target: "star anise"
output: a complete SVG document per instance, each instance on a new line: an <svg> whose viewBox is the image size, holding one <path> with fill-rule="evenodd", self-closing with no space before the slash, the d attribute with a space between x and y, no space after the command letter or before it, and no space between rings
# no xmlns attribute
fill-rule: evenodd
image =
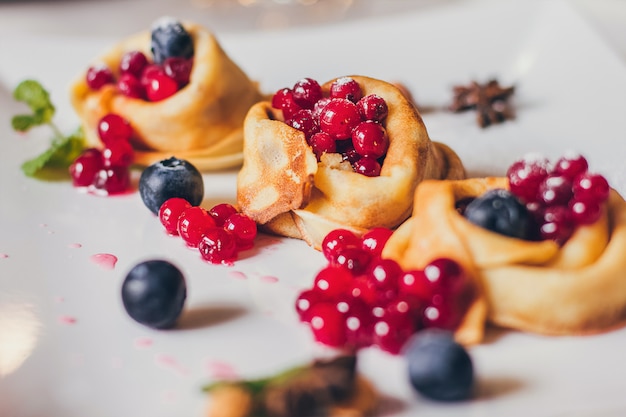
<svg viewBox="0 0 626 417"><path fill-rule="evenodd" d="M479 125L484 128L492 124L500 123L514 118L514 113L513 108L509 101L514 92L514 86L508 87L502 87L497 80L493 79L484 84L480 84L476 81L472 81L469 86L454 86L453 89L454 96L452 104L448 107L450 111L457 112L473 109L477 110L477 121Z"/></svg>

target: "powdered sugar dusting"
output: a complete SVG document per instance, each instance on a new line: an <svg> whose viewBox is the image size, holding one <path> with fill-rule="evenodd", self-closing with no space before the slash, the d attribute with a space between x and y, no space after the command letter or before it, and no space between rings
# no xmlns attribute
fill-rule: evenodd
<svg viewBox="0 0 626 417"><path fill-rule="evenodd" d="M339 86L348 84L353 82L354 80L350 77L340 77L334 82Z"/></svg>
<svg viewBox="0 0 626 417"><path fill-rule="evenodd" d="M95 254L90 257L90 260L95 264L104 269L110 270L114 269L118 259L115 255L110 254L106 253L98 253L100 254Z"/></svg>

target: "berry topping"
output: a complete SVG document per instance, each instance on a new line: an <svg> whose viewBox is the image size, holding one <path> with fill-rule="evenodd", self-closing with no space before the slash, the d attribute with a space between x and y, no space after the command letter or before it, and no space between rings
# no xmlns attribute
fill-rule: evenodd
<svg viewBox="0 0 626 417"><path fill-rule="evenodd" d="M488 190L488 192L469 203L465 209L464 216L472 223L487 229L506 236L523 239L529 239L531 235L531 228L532 224L530 215L524 204L514 195L509 191L502 189Z"/></svg>
<svg viewBox="0 0 626 417"><path fill-rule="evenodd" d="M606 179L601 175L589 172L587 159L578 154L570 153L558 159L552 167L546 158L528 158L515 162L507 172L511 191L523 201L536 222L534 235L541 239L550 239L561 245L565 243L575 231L577 226L591 224L597 221L603 213L603 204L608 198L610 191L610 187Z"/></svg>
<svg viewBox="0 0 626 417"><path fill-rule="evenodd" d="M341 77L333 82L330 87L330 98L336 98L345 99L350 101L354 103L358 102L362 98L362 94L360 86L355 80L349 77Z"/></svg>
<svg viewBox="0 0 626 417"><path fill-rule="evenodd" d="M96 175L104 166L104 160L101 151L95 148L88 148L70 165L69 169L72 180L74 186L79 187L86 187L92 184Z"/></svg>
<svg viewBox="0 0 626 417"><path fill-rule="evenodd" d="M292 90L293 92L293 100L301 107L305 109L312 109L316 103L322 98L322 88L316 80L309 78L304 78L295 83Z"/></svg>
<svg viewBox="0 0 626 417"><path fill-rule="evenodd" d="M102 151L105 166L120 166L127 167L132 164L134 157L134 150L129 141L118 141L109 143Z"/></svg>
<svg viewBox="0 0 626 417"><path fill-rule="evenodd" d="M428 329L420 332L407 344L404 354L408 364L408 377L413 388L420 394L430 399L442 401L457 401L466 399L471 396L474 383L474 372L473 363L469 354L462 345L455 342L452 332L440 330Z"/></svg>
<svg viewBox="0 0 626 417"><path fill-rule="evenodd" d="M161 223L169 234L174 235L178 235L178 219L185 210L192 207L192 206L186 199L174 197L167 200L161 205L159 212L159 218Z"/></svg>
<svg viewBox="0 0 626 417"><path fill-rule="evenodd" d="M145 68L149 64L147 57L140 51L129 51L123 55L119 65L119 69L121 74L128 74L132 76L137 79L140 78Z"/></svg>
<svg viewBox="0 0 626 417"><path fill-rule="evenodd" d="M338 229L331 231L323 240L322 251L329 265L319 271L311 288L303 290L296 299L295 306L301 321L310 325L316 340L332 346L356 349L374 345L387 352L397 354L412 334L423 327L456 328L471 301L471 287L463 269L454 261L443 258L434 260L421 271L404 271L394 260L381 258L380 253L390 234L389 229L377 228L370 231L360 238L348 230Z"/></svg>
<svg viewBox="0 0 626 417"><path fill-rule="evenodd" d="M128 190L130 186L130 174L127 166L111 166L100 169L96 174L92 185L98 193L105 195L119 194Z"/></svg>
<svg viewBox="0 0 626 417"><path fill-rule="evenodd" d="M163 64L163 69L166 75L175 80L178 84L179 88L181 88L188 84L190 80L191 71L193 66L193 60L177 57L170 57L165 60Z"/></svg>
<svg viewBox="0 0 626 417"><path fill-rule="evenodd" d="M102 142L106 145L119 141L129 141L133 133L132 127L130 125L125 119L118 115L113 113L109 113L101 118L98 124L98 133Z"/></svg>
<svg viewBox="0 0 626 417"><path fill-rule="evenodd" d="M355 151L362 156L376 159L386 154L389 142L385 128L379 123L371 121L364 121L357 125L352 132L352 141Z"/></svg>
<svg viewBox="0 0 626 417"><path fill-rule="evenodd" d="M198 245L199 251L203 259L213 264L228 263L232 262L236 260L238 251L235 236L223 228L213 227L204 233Z"/></svg>
<svg viewBox="0 0 626 417"><path fill-rule="evenodd" d="M383 122L388 114L388 108L386 102L383 98L379 96L374 94L370 94L360 99L357 103L357 107L361 115L362 119L366 120L370 120L379 122Z"/></svg>
<svg viewBox="0 0 626 417"><path fill-rule="evenodd" d="M149 101L153 101L154 102L163 100L175 94L178 90L178 82L163 72L156 72L145 76L147 82L146 89L146 95Z"/></svg>
<svg viewBox="0 0 626 417"><path fill-rule="evenodd" d="M112 72L106 65L102 64L103 65L98 65L89 67L86 73L86 82L90 89L94 90L98 90L107 84L114 84L114 76Z"/></svg>
<svg viewBox="0 0 626 417"><path fill-rule="evenodd" d="M192 38L179 21L170 17L163 17L155 22L152 29L151 38L151 50L153 55L153 59L156 64L162 64L168 57L179 57L188 59L194 56L194 46Z"/></svg>
<svg viewBox="0 0 626 417"><path fill-rule="evenodd" d="M212 207L209 211L209 213L213 218L217 227L223 227L227 219L233 214L237 213L237 209L233 205L226 203L221 203Z"/></svg>
<svg viewBox="0 0 626 417"><path fill-rule="evenodd" d="M121 292L123 304L130 317L142 324L153 328L162 329L173 327L183 308L186 297L186 285L184 277L179 269L169 262L162 260L150 260L139 264L132 268L123 281Z"/></svg>
<svg viewBox="0 0 626 417"><path fill-rule="evenodd" d="M319 122L321 130L327 133L336 139L345 139L351 137L352 130L361 122L361 117L355 104L347 99L339 98L334 98L329 101L320 113L320 118Z"/></svg>
<svg viewBox="0 0 626 417"><path fill-rule="evenodd" d="M253 248L254 240L257 234L257 225L251 218L241 213L234 213L227 218L222 227L234 236L238 250L243 250Z"/></svg>
<svg viewBox="0 0 626 417"><path fill-rule="evenodd" d="M177 227L178 233L186 244L192 248L196 248L205 233L210 229L215 228L215 223L212 218L206 210L198 206L192 206L182 212L178 218Z"/></svg>
<svg viewBox="0 0 626 417"><path fill-rule="evenodd" d="M294 88L282 88L273 95L271 102L272 107L282 111L283 121L289 125L303 132L306 140L320 162L324 153L338 153L342 155L342 160L350 163L354 172L371 177L379 176L384 158L389 146L389 139L383 124L388 114L388 108L384 98L373 94L363 97L359 83L349 76L335 80L330 86L329 97L325 96L319 84L311 78L304 78L295 83Z"/></svg>
<svg viewBox="0 0 626 417"><path fill-rule="evenodd" d="M167 200L174 197L182 198L188 201L191 205L196 206L201 203L204 195L204 186L202 176L195 166L185 160L179 159L173 157L155 163L146 168L142 173L139 182L139 190L142 200L148 209L155 214L157 214L162 204Z"/></svg>
<svg viewBox="0 0 626 417"><path fill-rule="evenodd" d="M145 89L138 78L131 74L122 74L118 80L117 85L118 90L124 95L131 98L141 99L145 99Z"/></svg>

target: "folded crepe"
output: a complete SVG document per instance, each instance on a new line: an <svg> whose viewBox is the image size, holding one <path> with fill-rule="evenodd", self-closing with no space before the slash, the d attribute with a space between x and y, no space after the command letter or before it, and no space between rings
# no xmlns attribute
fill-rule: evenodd
<svg viewBox="0 0 626 417"><path fill-rule="evenodd" d="M215 170L239 165L242 161L243 121L249 108L263 98L256 85L226 54L212 33L197 24L182 23L194 41L194 59L189 83L173 95L161 101L153 102L128 97L120 93L114 84L106 85L98 91L91 90L86 83L84 72L73 84L70 93L72 104L80 118L89 142L98 145L97 122L107 113L115 113L125 118L133 127L136 137L132 140L136 151L135 162L145 165L173 156L187 160L201 170ZM94 63L104 63L116 74L122 57L126 52L138 50L150 58L151 34L147 31L121 41L97 59Z"/></svg>
<svg viewBox="0 0 626 417"><path fill-rule="evenodd" d="M237 201L242 212L255 220L264 230L280 235L302 239L318 249L324 237L333 229L344 228L359 234L374 227L395 228L411 214L414 189L420 181L429 178L444 179L459 179L465 176L464 167L455 152L441 143L432 143L419 113L396 86L381 80L360 76L350 76L360 84L363 95L376 94L386 100L388 111L385 126L389 139L389 147L378 177L368 177L355 172L337 153L323 154L319 163L302 132L284 123L281 111L274 109L268 101L259 102L250 109L244 123L244 162L238 176ZM332 80L321 87L327 97Z"/></svg>
<svg viewBox="0 0 626 417"><path fill-rule="evenodd" d="M529 241L503 236L470 223L456 210L455 203L465 199L479 196L494 188L508 188L508 180L504 178L483 178L457 181L425 181L416 188L413 214L390 238L383 251L383 257L396 259L405 269L421 268L432 259L446 257L457 261L473 280L478 294L457 332L457 339L465 344L477 343L482 340L486 322L504 327L549 335L573 335L605 331L622 324L626 318L626 280L623 275L626 268L626 201L612 189L601 218L593 224L580 226L562 247L551 241Z"/></svg>

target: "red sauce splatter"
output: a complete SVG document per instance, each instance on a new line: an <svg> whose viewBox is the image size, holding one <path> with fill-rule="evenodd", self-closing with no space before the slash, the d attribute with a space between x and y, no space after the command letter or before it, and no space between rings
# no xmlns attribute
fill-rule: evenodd
<svg viewBox="0 0 626 417"><path fill-rule="evenodd" d="M100 267L104 269L110 270L114 269L117 262L118 258L114 255L106 253L98 253L100 254L95 254L90 257L91 261Z"/></svg>

